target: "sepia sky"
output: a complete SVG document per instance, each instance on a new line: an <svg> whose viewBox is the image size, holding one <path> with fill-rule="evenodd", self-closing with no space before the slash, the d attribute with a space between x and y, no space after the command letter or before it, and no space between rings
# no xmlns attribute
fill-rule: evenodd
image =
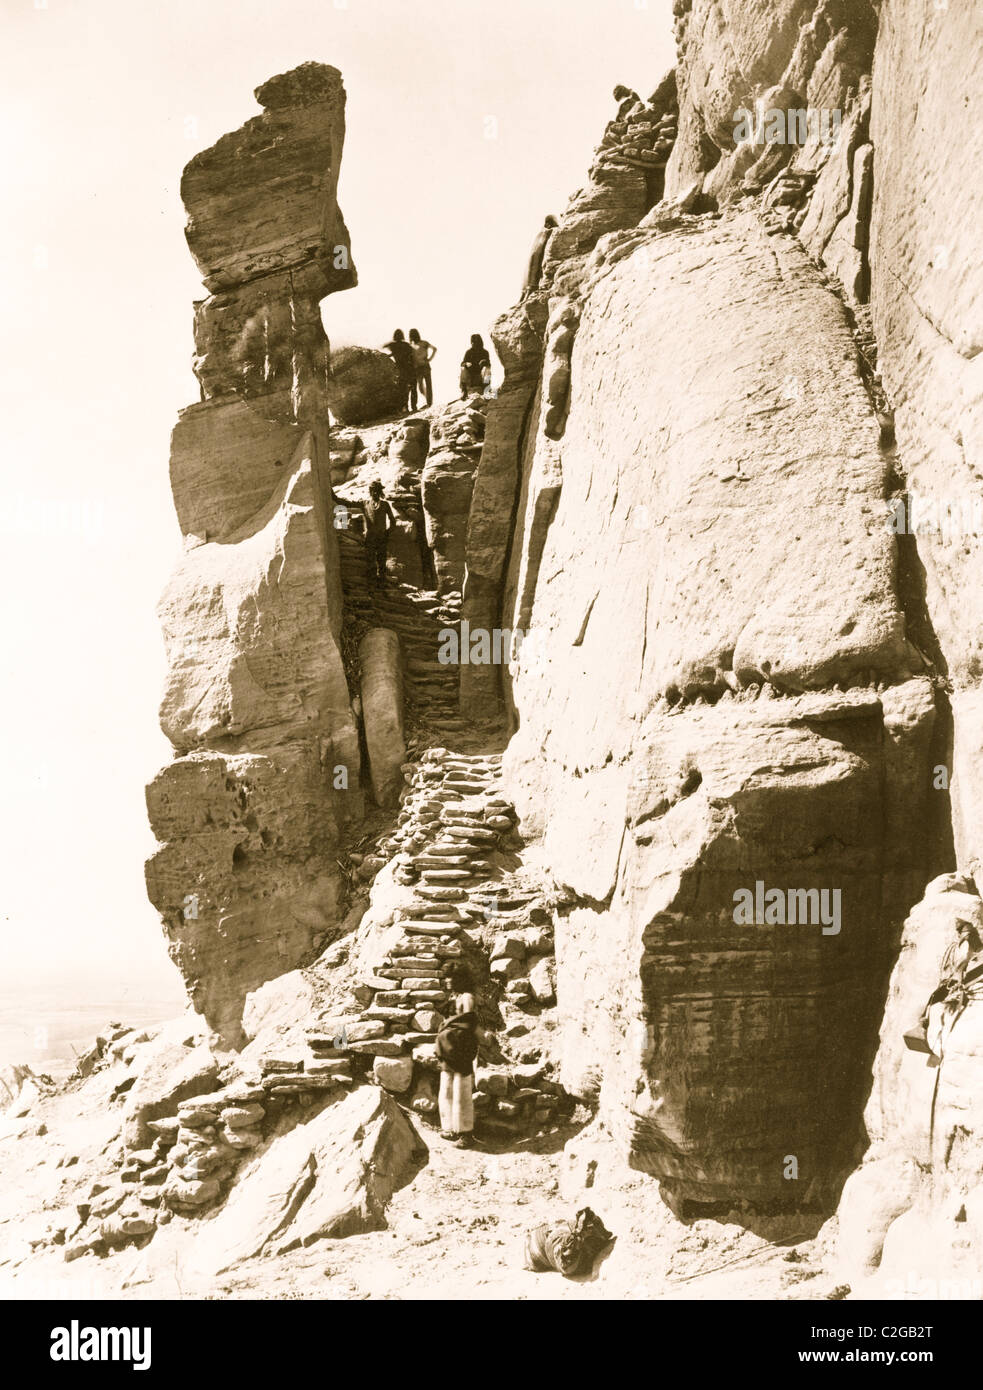
<svg viewBox="0 0 983 1390"><path fill-rule="evenodd" d="M381 345L396 327L416 327L439 348L434 366L437 401L456 394L457 366L471 332L483 332L518 297L529 248L546 212L558 213L584 178L620 81L648 96L672 62L670 0L162 0L0 0L3 216L0 220L0 437L4 470L0 504L2 700L0 711L0 986L57 972L96 992L110 980L145 980L148 991L176 985L156 914L145 898L142 866L154 843L146 822L143 786L171 754L155 719L165 668L154 608L180 547L168 486L167 441L178 408L199 398L190 367L193 299L203 293L184 238L178 179L188 158L259 111L251 91L270 76L310 59L338 66L348 88L347 133L339 191L361 285L325 301L324 322L332 342Z"/></svg>

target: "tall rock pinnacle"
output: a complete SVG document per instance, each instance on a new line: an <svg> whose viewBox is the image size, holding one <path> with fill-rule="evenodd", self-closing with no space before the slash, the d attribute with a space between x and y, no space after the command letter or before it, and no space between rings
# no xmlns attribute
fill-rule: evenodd
<svg viewBox="0 0 983 1390"><path fill-rule="evenodd" d="M358 789L358 740L339 648L341 607L335 534L326 520L331 502L326 395L328 347L318 308L323 296L355 284L346 229L335 199L344 128L344 89L337 69L309 62L256 89L264 112L195 157L184 171L180 190L188 212L187 239L210 296L195 305L195 367L203 399L182 412L171 441L171 484L186 551L159 607L169 661L161 724L180 755L147 790L151 823L162 844L147 866L148 891L164 919L172 956L186 978L195 1006L227 1041L237 1040L242 1000L251 989L298 963L333 924L340 891L334 848L342 825L359 811L358 792L335 791L336 782Z"/></svg>

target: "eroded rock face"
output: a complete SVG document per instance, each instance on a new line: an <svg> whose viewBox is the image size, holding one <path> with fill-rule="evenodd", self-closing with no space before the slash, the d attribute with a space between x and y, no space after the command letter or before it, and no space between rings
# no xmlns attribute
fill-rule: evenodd
<svg viewBox="0 0 983 1390"><path fill-rule="evenodd" d="M981 16L945 7L810 0L726 8L714 0L677 0L678 68L645 105L627 91L590 172L546 249L542 281L495 329L507 376L476 478L468 538L465 614L531 633L504 689L517 727L505 764L526 833L537 833L567 898L557 927L558 994L567 1082L594 1096L634 1162L662 1175L675 1197L830 1202L863 1143L859 1117L887 977L903 917L952 850L966 868L980 858L977 793L983 746L974 571L979 528L897 540L884 532L887 504L926 495L944 518L972 498L979 407L973 205L977 128L953 147L947 133L962 125L983 40ZM798 946L758 925L735 946L731 894L751 863L777 881L828 875L857 930ZM912 1179L914 1158L876 1143L867 1178L849 1188L853 1229L891 1227L896 1249L913 1248L943 1207ZM605 176L637 131L668 156L662 202L629 193L630 160L605 192ZM778 1132L796 1132L811 1184L791 1196L763 1139L773 1120ZM786 139L741 139L737 117L756 108L787 113ZM464 706L476 712L494 704L497 672L462 672ZM904 1103L888 1053L877 1061L892 1128ZM753 1073L769 1078L770 1103L759 1110ZM814 1083L825 1051L837 1079ZM892 991L903 989L909 953L900 958ZM970 1075L971 1041L952 1067ZM764 969L767 999L749 982ZM758 1056L743 1076L741 1052Z"/></svg>
<svg viewBox="0 0 983 1390"><path fill-rule="evenodd" d="M310 61L261 85L254 94L264 112L192 159L182 175L181 196L188 210L187 240L209 291L239 288L265 274L315 263L333 268L336 246L348 247L348 239L336 197L344 134L344 88L339 70ZM353 282L349 269L340 267L341 278L332 288L345 288Z"/></svg>
<svg viewBox="0 0 983 1390"><path fill-rule="evenodd" d="M176 748L186 752L194 748L254 749L279 742L303 730L321 739L325 762L357 765L358 740L328 600L323 551L315 507L313 466L310 457L295 457L265 509L266 524L261 515L253 518L254 531L228 543L211 542L188 551L161 602L160 613L171 664L161 717L162 727ZM311 436L306 434L301 454L310 454Z"/></svg>
<svg viewBox="0 0 983 1390"><path fill-rule="evenodd" d="M672 200L697 183L714 199L732 199L743 180L759 186L775 176L797 151L792 143L738 140L739 109L754 110L759 101L763 110L838 112L841 120L870 69L877 20L870 0L756 0L738 7L724 5L720 0L683 0L674 6L678 59L676 75L679 98L679 133L666 170L666 196ZM803 142L813 167L824 160L822 129L817 121L811 137Z"/></svg>
<svg viewBox="0 0 983 1390"><path fill-rule="evenodd" d="M978 771L983 740L983 585L983 512L979 481L983 467L983 385L980 378L980 352L983 345L983 270L979 255L979 192L974 172L983 156L983 127L967 115L975 98L983 39L983 16L978 7L954 6L941 10L928 0L906 5L887 0L881 5L870 124L878 171L872 215L872 310L885 389L893 406L898 455L910 499L935 504L936 523L922 529L916 540L919 561L925 568L925 601L953 691L956 755L952 788L954 829L961 866L983 858L983 820ZM912 64L911 55L917 50L931 60Z"/></svg>
<svg viewBox="0 0 983 1390"><path fill-rule="evenodd" d="M934 694L907 642L884 499L886 463L842 308L794 243L769 239L754 218L673 217L669 224L601 239L584 273L569 415L560 441L549 438L541 392L536 433L526 443L517 537L506 590L505 622L529 631L512 675L518 726L505 762L524 830L539 831L551 869L569 897L557 928L558 994L564 1026L564 1085L599 1098L602 1115L636 1166L659 1175L675 1200L792 1203L783 1160L796 1156L804 1202L829 1203L861 1148L860 1115L898 924L921 890L919 820L927 792ZM765 888L839 891L839 924L743 924L735 919L736 893ZM792 343L801 390L786 389Z"/></svg>
<svg viewBox="0 0 983 1390"><path fill-rule="evenodd" d="M242 1007L248 993L308 957L315 941L337 925L344 892L334 860L342 830L335 813L340 797L331 790L330 769L323 766L316 741L297 738L258 753L224 754L203 750L178 759L160 773L146 793L151 824L163 844L147 864L148 893L163 917L172 956L185 978L192 1002L222 1037L239 1042Z"/></svg>
<svg viewBox="0 0 983 1390"><path fill-rule="evenodd" d="M544 248L539 282L496 322L491 336L504 368L504 381L488 410L485 440L473 479L464 550L463 614L473 630L499 627L506 564L519 498L523 441L535 437L528 420L532 408L539 419L539 393L545 402L544 432L553 440L562 437L569 406L571 358L579 315L579 297L588 260L602 238L636 225L661 194L666 163L676 132L676 93L674 73L667 75L647 104L629 94L623 104L625 117L608 123L593 159L585 186L574 193ZM460 684L461 712L478 719L493 716L503 697L500 668L492 665L462 666Z"/></svg>
<svg viewBox="0 0 983 1390"><path fill-rule="evenodd" d="M505 370L503 383L488 412L484 442L474 480L466 533L466 568L462 612L472 630L492 631L500 622L506 558L512 532L519 484L519 452L542 364L542 342L547 316L547 296L539 292L526 298L497 321L491 337ZM501 669L495 665L470 664L461 666L460 693L462 712L471 717L482 717L494 712L501 698Z"/></svg>
<svg viewBox="0 0 983 1390"><path fill-rule="evenodd" d="M148 891L164 918L172 956L183 972L196 1007L228 1043L240 1040L241 1004L250 990L299 963L334 925L343 889L336 862L338 840L348 822L360 813L358 738L340 651L342 611L336 534L333 527L326 387L328 350L318 307L323 295L354 283L345 228L334 197L344 132L344 91L336 69L308 63L256 91L265 112L191 161L182 180L188 240L211 295L195 307L195 365L204 399L183 411L172 438L171 481L186 552L160 604L169 666L161 724L180 756L147 790L150 819L161 846L147 866Z"/></svg>
<svg viewBox="0 0 983 1390"><path fill-rule="evenodd" d="M480 395L472 395L468 400L453 402L434 417L431 427L429 452L422 472L421 489L427 540L432 550L439 589L460 592L464 581L466 536L476 468L484 436L486 403Z"/></svg>
<svg viewBox="0 0 983 1390"><path fill-rule="evenodd" d="M593 811L567 823L553 806L546 848L579 905L558 924L559 995L564 1013L563 1082L581 1094L599 1094L602 1111L634 1165L663 1177L666 1194L703 1202L741 1194L760 1206L791 1201L784 1161L793 1154L807 1202L828 1202L855 1158L862 1137L859 1123L886 969L895 944L897 917L917 890L917 870L902 856L885 866L880 826L883 798L898 798L883 756L886 712L872 692L734 701L647 721L625 764L606 775L587 772L575 783ZM758 885L837 892L805 924L735 922L735 901ZM900 741L904 758L918 760L932 725L931 690L915 682L919 720ZM559 841L598 844L588 872ZM910 845L918 830L914 814L901 826Z"/></svg>

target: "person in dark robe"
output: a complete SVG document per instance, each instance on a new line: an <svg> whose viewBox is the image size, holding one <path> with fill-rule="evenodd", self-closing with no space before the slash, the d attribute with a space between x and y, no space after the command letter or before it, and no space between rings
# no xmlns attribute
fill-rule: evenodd
<svg viewBox="0 0 983 1390"><path fill-rule="evenodd" d="M460 383L463 400L471 393L483 393L490 383L491 377L491 363L490 356L479 334L472 334L470 342L470 346L463 357L461 365Z"/></svg>
<svg viewBox="0 0 983 1390"><path fill-rule="evenodd" d="M440 1071L438 1106L441 1134L460 1147L470 1147L473 1140L474 1118L473 1096L474 1064L480 1044L490 1041L492 1035L478 1026L470 975L465 967L458 967L452 974L451 983L454 993L453 1014L445 1020L437 1036L436 1049Z"/></svg>

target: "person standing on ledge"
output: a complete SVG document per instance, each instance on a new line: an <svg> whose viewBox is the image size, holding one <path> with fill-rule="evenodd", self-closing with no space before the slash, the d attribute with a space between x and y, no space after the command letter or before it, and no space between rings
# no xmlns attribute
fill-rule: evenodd
<svg viewBox="0 0 983 1390"><path fill-rule="evenodd" d="M470 974L465 967L459 966L451 974L451 986L455 996L453 1004L454 1014L446 1019L437 1035L436 1050L440 1071L438 1106L441 1134L461 1148L471 1147L473 1140L474 1118L473 1096L474 1064L480 1043L491 1041L492 1035L478 1026Z"/></svg>
<svg viewBox="0 0 983 1390"><path fill-rule="evenodd" d="M398 329L394 331L392 340L383 349L389 353L395 365L401 396L401 409L402 413L417 411L417 369L413 350L405 340L402 330Z"/></svg>
<svg viewBox="0 0 983 1390"><path fill-rule="evenodd" d="M544 258L547 245L558 224L556 217L547 214L543 225L536 237L531 251L521 297L523 300L538 288L540 283Z"/></svg>
<svg viewBox="0 0 983 1390"><path fill-rule="evenodd" d="M388 531L396 522L389 503L385 498L381 482L374 479L369 488L369 499L364 508L365 526L365 543L368 557L370 576L374 573L374 583L378 586L383 585L386 578Z"/></svg>
<svg viewBox="0 0 983 1390"><path fill-rule="evenodd" d="M490 356L479 334L472 334L470 342L470 346L462 359L460 379L462 399L475 392L483 393L490 383L491 375L491 365Z"/></svg>
<svg viewBox="0 0 983 1390"><path fill-rule="evenodd" d="M431 406L433 397L431 362L437 350L432 344L422 339L417 328L410 328L409 333L409 344L414 357L417 387L423 396L426 407Z"/></svg>

